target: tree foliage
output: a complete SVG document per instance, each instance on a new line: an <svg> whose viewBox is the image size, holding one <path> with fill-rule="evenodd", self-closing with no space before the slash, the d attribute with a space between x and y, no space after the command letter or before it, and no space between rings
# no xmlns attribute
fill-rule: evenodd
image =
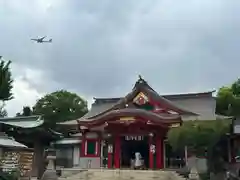
<svg viewBox="0 0 240 180"><path fill-rule="evenodd" d="M0 106L0 117L6 117L8 115L6 110L3 105L1 108Z"/></svg>
<svg viewBox="0 0 240 180"><path fill-rule="evenodd" d="M33 112L32 113L32 109L28 106L24 106L22 110L22 112L18 112L16 115L17 117L20 116L31 116Z"/></svg>
<svg viewBox="0 0 240 180"><path fill-rule="evenodd" d="M239 79L229 86L225 86L219 89L216 100L216 113L218 114L230 116L239 116L240 114L240 110L239 112L240 106L240 79Z"/></svg>
<svg viewBox="0 0 240 180"><path fill-rule="evenodd" d="M10 69L10 67L11 61L7 61L1 60L1 56L0 58L0 100L3 101L7 101L13 99L12 89L13 87L12 83L13 83L12 75Z"/></svg>
<svg viewBox="0 0 240 180"><path fill-rule="evenodd" d="M44 118L46 122L53 125L57 122L61 122L82 117L88 111L87 106L87 101L84 100L76 94L64 90L60 90L47 95L37 101L37 102L33 108L33 114L38 115L43 115Z"/></svg>
<svg viewBox="0 0 240 180"><path fill-rule="evenodd" d="M194 150L202 151L203 149L207 149L216 145L223 136L230 132L230 123L232 122L225 120L211 120L207 121L190 121L184 122L182 126L170 129L167 134L168 140L171 146L175 149L180 149L185 147L186 146Z"/></svg>
<svg viewBox="0 0 240 180"><path fill-rule="evenodd" d="M0 109L0 117L4 117L7 116L7 112L5 108L4 110L5 105L5 101L7 101L13 99L12 89L13 87L13 82L12 75L10 69L10 67L11 61L5 61L0 57L0 102L1 100Z"/></svg>
<svg viewBox="0 0 240 180"><path fill-rule="evenodd" d="M170 144L174 149L182 149L187 146L189 154L193 153L197 156L203 156L207 158L208 171L211 172L216 173L224 171L223 151L219 148L219 144L226 136L226 134L230 132L230 128L231 122L230 120L210 120L208 121L190 121L184 122L182 126L175 128L170 129L167 136Z"/></svg>

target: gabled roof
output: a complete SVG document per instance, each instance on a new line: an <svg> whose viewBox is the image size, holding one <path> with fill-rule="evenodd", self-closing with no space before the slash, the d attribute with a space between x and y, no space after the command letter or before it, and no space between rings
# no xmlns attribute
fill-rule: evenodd
<svg viewBox="0 0 240 180"><path fill-rule="evenodd" d="M111 107L110 107L107 109L100 109L98 106L98 111L100 110L101 112L96 113L96 111L91 111L81 118L80 121L86 119L90 119L112 110L116 109L125 108L125 104L128 103L133 100L133 98L137 96L138 93L142 92L146 95L152 99L156 102L159 102L170 109L179 113L180 114L184 114L197 115L196 113L189 111L179 107L174 104L169 100L160 95L149 86L147 82L143 79L140 76L138 81L135 84L132 91L123 98L119 99L116 103L111 102L111 100L108 101L111 103ZM104 106L101 106L101 108L104 108ZM118 99L113 99L116 100Z"/></svg>
<svg viewBox="0 0 240 180"><path fill-rule="evenodd" d="M59 124L70 125L77 125L79 121L80 122L83 121L85 122L95 120L95 119L99 119L98 116L102 117L103 115L104 114L110 112L110 111L119 109L126 108L125 105L130 102L141 92L143 93L152 99L156 102L160 102L161 104L178 113L181 115L185 114L188 115L197 115L195 116L199 115L195 113L182 108L178 106L171 102L171 99L177 99L199 97L208 97L212 96L213 91L209 92L184 94L170 95L161 96L149 86L147 82L143 79L142 80L141 75L138 80L135 84L131 92L126 95L125 97L117 98L94 98L95 100L90 111L78 120L75 120L67 121Z"/></svg>
<svg viewBox="0 0 240 180"><path fill-rule="evenodd" d="M164 98L171 101L171 100L184 99L188 99L197 98L201 97L199 98L208 97L212 97L212 93L216 92L214 91L205 91L207 92L193 93L186 93L176 94L160 95ZM114 104L116 103L120 100L124 98L125 97L115 97L113 98L94 98L95 101L94 101L93 105L112 104Z"/></svg>
<svg viewBox="0 0 240 180"><path fill-rule="evenodd" d="M34 128L40 126L44 123L44 120L40 117L42 116L21 116L17 117L8 117L0 118L0 123L12 126L24 128Z"/></svg>

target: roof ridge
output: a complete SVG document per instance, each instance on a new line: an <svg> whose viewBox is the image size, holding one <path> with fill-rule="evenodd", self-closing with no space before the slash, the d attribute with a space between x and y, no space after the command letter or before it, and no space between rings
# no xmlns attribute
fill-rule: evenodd
<svg viewBox="0 0 240 180"><path fill-rule="evenodd" d="M215 90L213 90L211 91L196 92L182 93L170 94L166 94L158 95L163 97L164 97L164 98L172 96L177 96L175 97L180 96L184 96L188 95L186 96L197 95L211 94L217 91ZM97 98L99 97L94 97L94 101L95 100L99 101L98 100L102 101L100 100L104 101L107 100L105 101L112 100L119 100L125 98L123 97L108 97L110 98L106 97L101 97ZM155 90L154 92L156 92Z"/></svg>
<svg viewBox="0 0 240 180"><path fill-rule="evenodd" d="M13 121L22 120L25 121L23 120L27 121L29 119L36 118L36 122L37 121L42 118L41 117L40 115L32 115L30 116L23 116L9 117L2 117L1 116L0 121Z"/></svg>

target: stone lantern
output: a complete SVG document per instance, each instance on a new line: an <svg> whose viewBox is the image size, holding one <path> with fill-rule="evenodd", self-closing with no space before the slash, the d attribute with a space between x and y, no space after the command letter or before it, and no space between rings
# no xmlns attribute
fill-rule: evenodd
<svg viewBox="0 0 240 180"><path fill-rule="evenodd" d="M48 149L47 152L47 158L48 164L47 169L50 169L55 170L55 165L56 155L56 151L53 149Z"/></svg>
<svg viewBox="0 0 240 180"><path fill-rule="evenodd" d="M46 169L45 172L44 172L42 177L41 180L57 180L58 178L57 173L55 168L56 152L54 149L49 149L45 152L47 152L47 158L48 164Z"/></svg>

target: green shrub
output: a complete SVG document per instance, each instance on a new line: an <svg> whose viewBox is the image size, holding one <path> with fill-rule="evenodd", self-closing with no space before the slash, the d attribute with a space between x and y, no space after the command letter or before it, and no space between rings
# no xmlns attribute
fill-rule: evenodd
<svg viewBox="0 0 240 180"><path fill-rule="evenodd" d="M12 171L14 172L1 172L0 176L0 180L18 180L20 175L21 174L17 171Z"/></svg>
<svg viewBox="0 0 240 180"><path fill-rule="evenodd" d="M203 173L199 174L201 180L210 180L210 176L209 173Z"/></svg>

